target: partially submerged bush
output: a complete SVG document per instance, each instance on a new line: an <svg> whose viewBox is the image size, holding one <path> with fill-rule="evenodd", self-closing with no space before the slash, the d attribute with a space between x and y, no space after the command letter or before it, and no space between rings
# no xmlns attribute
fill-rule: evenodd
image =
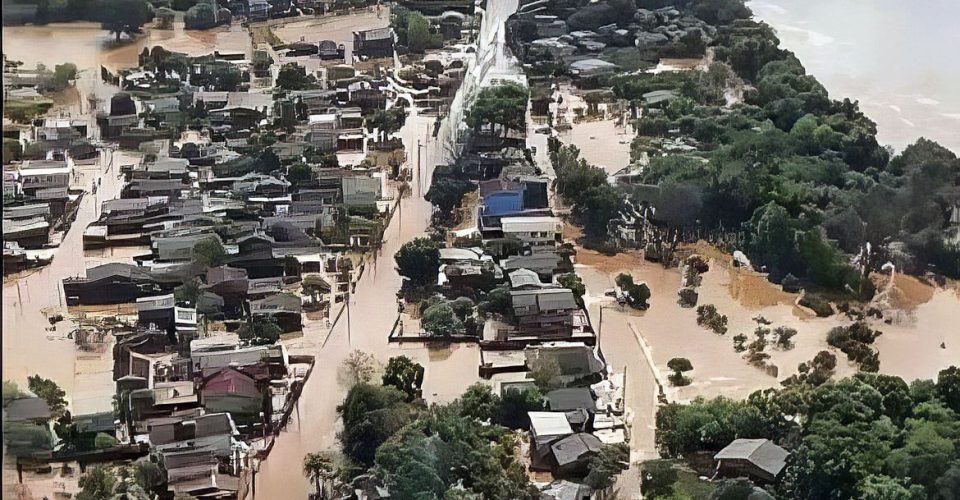
<svg viewBox="0 0 960 500"><path fill-rule="evenodd" d="M716 333L722 335L726 333L728 320L727 316L719 314L715 306L710 304L697 307L697 324L710 329Z"/></svg>

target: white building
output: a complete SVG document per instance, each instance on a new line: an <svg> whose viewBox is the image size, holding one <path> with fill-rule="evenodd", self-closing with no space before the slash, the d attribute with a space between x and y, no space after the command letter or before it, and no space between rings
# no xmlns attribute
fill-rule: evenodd
<svg viewBox="0 0 960 500"><path fill-rule="evenodd" d="M563 222L557 217L540 216L536 217L502 217L501 222L502 231L505 237L518 239L531 247L534 252L539 248L544 249L553 249L562 239Z"/></svg>

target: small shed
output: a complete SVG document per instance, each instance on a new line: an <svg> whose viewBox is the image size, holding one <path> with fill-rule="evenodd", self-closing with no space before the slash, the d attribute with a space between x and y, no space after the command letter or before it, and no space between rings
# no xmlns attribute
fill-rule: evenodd
<svg viewBox="0 0 960 500"><path fill-rule="evenodd" d="M551 445L555 442L574 433L564 413L556 412L528 412L533 447L532 468L549 468L549 457L551 453Z"/></svg>
<svg viewBox="0 0 960 500"><path fill-rule="evenodd" d="M716 470L718 475L726 477L748 477L756 481L770 483L775 481L777 477L784 468L789 452L767 439L736 439L716 454L713 458L717 461Z"/></svg>

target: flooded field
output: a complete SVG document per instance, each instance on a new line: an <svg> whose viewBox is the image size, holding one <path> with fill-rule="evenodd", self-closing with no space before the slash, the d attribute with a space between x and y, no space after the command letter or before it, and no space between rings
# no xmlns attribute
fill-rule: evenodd
<svg viewBox="0 0 960 500"><path fill-rule="evenodd" d="M667 390L671 399L688 400L698 396L712 397L719 395L743 398L755 390L774 386L796 372L798 363L810 360L820 350L833 350L838 356L838 376L855 373L855 367L847 363L843 354L826 345L826 333L833 327L852 323L841 315L820 319L795 304L798 295L784 292L757 273L727 267L721 260L713 259L699 289L699 304L712 304L730 320L727 335L718 335L698 325L694 308L681 308L676 299L681 276L677 269L665 269L659 264L644 261L638 252L622 254L611 258L581 248L578 258L584 281L595 288L612 287L614 278L621 272L631 273L636 281L645 281L651 289L651 307L646 311L621 311L625 320L637 336L648 344L656 367L664 376L670 371L665 366L672 357L687 357L694 364L693 383L686 387ZM884 332L875 345L880 353L880 373L900 376L907 380L936 377L939 370L960 359L960 329L945 327L960 322L960 293L955 284L943 289L931 287L908 277L897 277L895 289L908 288L913 308L887 311L893 325L874 320L872 326ZM774 377L751 365L733 350L732 336L742 333L750 337L757 324L754 320L759 315L771 322L769 327L788 326L798 330L793 349L784 350L768 347L766 351L771 357L770 362L779 368L779 375Z"/></svg>
<svg viewBox="0 0 960 500"><path fill-rule="evenodd" d="M304 41L314 43L324 40L331 40L338 44L345 44L345 58L350 61L352 56L353 40L352 32L380 28L388 26L390 17L389 8L383 8L379 16L372 10L345 16L327 16L316 18L309 18L286 23L272 28L272 32L285 43Z"/></svg>
<svg viewBox="0 0 960 500"><path fill-rule="evenodd" d="M578 114L585 116L588 105L571 87L565 86L560 88L559 94L562 99L562 103L550 105L557 118L557 123L570 124L570 129L559 132L559 139L565 143L577 145L581 152L581 156L593 165L603 168L608 174L612 174L627 166L630 162L630 143L635 135L625 123L619 123L612 110L608 111L606 104L599 104L599 115L578 119Z"/></svg>

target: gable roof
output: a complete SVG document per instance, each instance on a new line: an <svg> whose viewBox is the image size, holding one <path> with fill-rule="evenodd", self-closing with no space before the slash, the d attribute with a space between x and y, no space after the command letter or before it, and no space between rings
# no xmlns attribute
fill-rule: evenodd
<svg viewBox="0 0 960 500"><path fill-rule="evenodd" d="M516 311L528 314L537 314L544 311L576 309L577 305L571 290L566 288L545 288L547 289L511 291L512 306L515 310L522 309L522 311Z"/></svg>
<svg viewBox="0 0 960 500"><path fill-rule="evenodd" d="M554 269L560 268L561 259L560 255L555 252L539 252L535 254L523 256L513 256L508 258L503 261L502 267L507 270L513 270L523 268L532 270L539 273L552 273Z"/></svg>
<svg viewBox="0 0 960 500"><path fill-rule="evenodd" d="M713 456L715 460L745 460L774 476L778 475L784 467L786 459L790 454L786 450L767 439L736 439Z"/></svg>
<svg viewBox="0 0 960 500"><path fill-rule="evenodd" d="M211 395L234 395L250 397L260 397L260 392L257 388L255 379L238 368L231 366L220 368L215 372L204 377L202 385L200 389L204 397Z"/></svg>
<svg viewBox="0 0 960 500"><path fill-rule="evenodd" d="M526 286L535 286L539 288L545 288L553 286L541 282L538 274L534 271L521 268L508 274L511 286L514 289Z"/></svg>
<svg viewBox="0 0 960 500"><path fill-rule="evenodd" d="M562 439L550 446L553 454L559 466L571 464L588 458L588 456L599 452L602 445L601 441L593 435L588 433L577 433Z"/></svg>

